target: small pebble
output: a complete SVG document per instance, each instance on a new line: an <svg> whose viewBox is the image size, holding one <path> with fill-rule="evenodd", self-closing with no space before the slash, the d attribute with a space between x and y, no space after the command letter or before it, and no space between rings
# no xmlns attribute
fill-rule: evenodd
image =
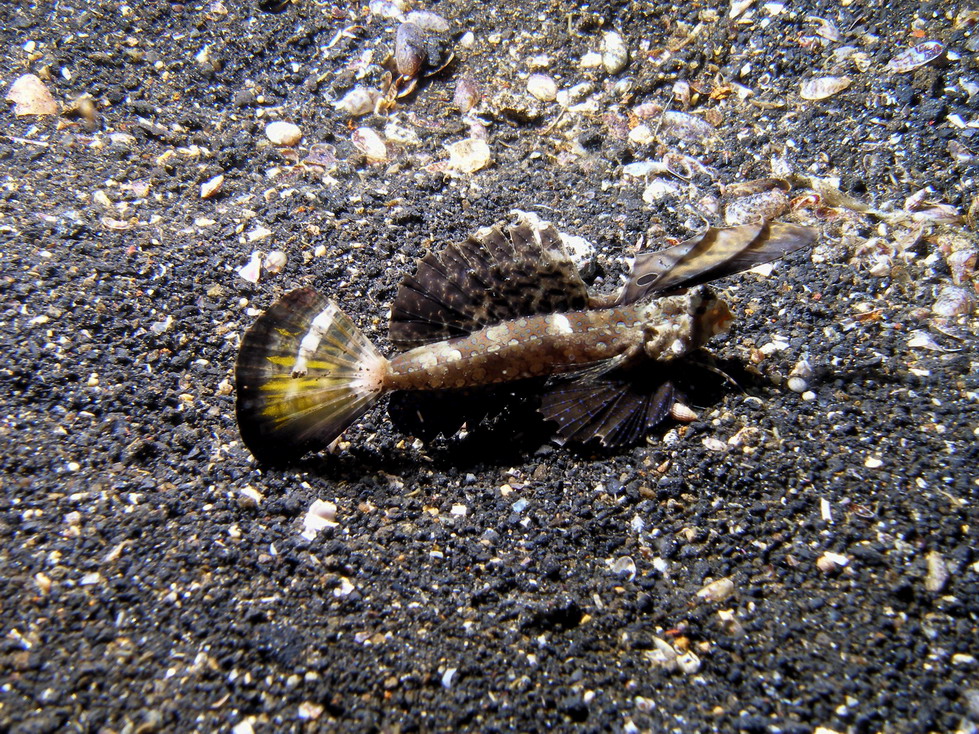
<svg viewBox="0 0 979 734"><path fill-rule="evenodd" d="M800 394L806 392L808 388L808 384L805 379L798 377L790 377L787 381L787 386L792 391Z"/></svg>
<svg viewBox="0 0 979 734"><path fill-rule="evenodd" d="M295 124L283 121L275 121L268 124L265 129L266 137L275 145L291 147L299 143L302 137L301 129Z"/></svg>
<svg viewBox="0 0 979 734"><path fill-rule="evenodd" d="M831 552L826 552L817 559L816 564L817 568L822 572L828 574L832 574L837 572L849 564L849 559L843 555Z"/></svg>
<svg viewBox="0 0 979 734"><path fill-rule="evenodd" d="M211 198L221 191L224 181L224 176L221 174L213 177L201 185L200 192L200 197L203 199L209 199Z"/></svg>
<svg viewBox="0 0 979 734"><path fill-rule="evenodd" d="M609 31L604 33L601 46L601 62L608 74L616 74L624 70L627 66L629 62L629 52L625 42L620 34L613 31Z"/></svg>
<svg viewBox="0 0 979 734"><path fill-rule="evenodd" d="M556 99L558 90L556 83L550 76L543 74L533 74L528 78L527 85L528 92L537 99L543 102L551 102Z"/></svg>
<svg viewBox="0 0 979 734"><path fill-rule="evenodd" d="M936 551L931 551L926 555L927 569L927 575L924 582L926 590L933 593L941 592L945 587L949 579L949 571L942 555Z"/></svg>

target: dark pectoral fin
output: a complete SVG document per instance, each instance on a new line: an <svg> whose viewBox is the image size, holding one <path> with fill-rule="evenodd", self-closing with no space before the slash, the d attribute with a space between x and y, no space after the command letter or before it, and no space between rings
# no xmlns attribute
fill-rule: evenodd
<svg viewBox="0 0 979 734"><path fill-rule="evenodd" d="M463 242L450 245L438 253L431 253L418 261L416 272L403 280L392 306L390 336L395 346L404 349L463 335L504 320L537 314L584 309L588 302L587 289L564 249L557 231L551 225L520 222L505 233L497 226L476 233Z"/></svg>
<svg viewBox="0 0 979 734"><path fill-rule="evenodd" d="M632 303L653 294L663 293L706 283L766 263L813 244L819 233L813 228L780 223L766 223L723 228L710 228L705 234L658 252L642 253L636 257L630 277L618 297L617 304Z"/></svg>
<svg viewBox="0 0 979 734"><path fill-rule="evenodd" d="M665 420L677 398L673 384L667 381L655 387L637 384L625 379L598 379L554 384L542 397L540 411L544 417L558 424L556 432L562 441L582 444L597 438L605 447L616 447L634 443L650 428Z"/></svg>

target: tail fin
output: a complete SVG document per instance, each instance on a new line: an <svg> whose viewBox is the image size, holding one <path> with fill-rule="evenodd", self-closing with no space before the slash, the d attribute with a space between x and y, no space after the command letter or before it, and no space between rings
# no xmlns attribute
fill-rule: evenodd
<svg viewBox="0 0 979 734"><path fill-rule="evenodd" d="M241 437L248 448L260 462L273 463L295 458L310 450L325 447L341 434L343 430L364 413L382 392L387 362L347 316L333 303L310 288L291 291L265 312L244 336L236 365L236 412Z"/></svg>

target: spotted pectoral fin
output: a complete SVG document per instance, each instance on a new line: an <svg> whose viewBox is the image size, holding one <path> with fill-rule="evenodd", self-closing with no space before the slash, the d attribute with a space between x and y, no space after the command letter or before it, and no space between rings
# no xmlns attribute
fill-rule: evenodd
<svg viewBox="0 0 979 734"><path fill-rule="evenodd" d="M545 418L557 424L556 433L560 443L584 444L596 438L604 447L617 447L634 443L649 429L661 422L668 416L678 396L671 381L654 384L644 380L641 384L625 378L608 377L592 380L559 381L549 387L541 399L540 412Z"/></svg>
<svg viewBox="0 0 979 734"><path fill-rule="evenodd" d="M762 223L723 228L710 228L704 234L658 252L641 253L636 258L628 280L616 299L617 305L633 303L651 295L673 291L706 283L775 260L795 251L814 244L819 232L813 228L781 223Z"/></svg>
<svg viewBox="0 0 979 734"><path fill-rule="evenodd" d="M587 307L588 295L577 269L566 253L558 233L551 224L520 221L505 233L498 225L476 233L460 243L455 243L436 253L430 253L418 261L415 273L403 279L391 309L390 336L395 346L404 349L464 335L505 320L542 313L578 310Z"/></svg>

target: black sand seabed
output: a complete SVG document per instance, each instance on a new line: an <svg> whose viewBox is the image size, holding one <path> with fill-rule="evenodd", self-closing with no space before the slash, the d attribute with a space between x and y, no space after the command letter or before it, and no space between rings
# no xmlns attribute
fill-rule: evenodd
<svg viewBox="0 0 979 734"><path fill-rule="evenodd" d="M975 732L979 726L976 341L973 208L976 195L977 20L968 3L755 2L732 21L729 3L434 3L427 8L451 19L455 62L383 115L350 120L331 104L356 82L376 86L398 22L368 15L366 5L315 3L194 3L6 2L0 10L4 93L21 74L38 73L61 104L91 94L95 118L0 115L0 438L0 731L78 731L509 730L836 732ZM345 434L340 447L287 470L258 470L238 439L230 383L240 334L274 298L302 283L329 293L386 350L385 315L399 278L426 249L527 210L596 245L595 287L611 290L642 236L648 247L690 235L707 220L720 225L723 186L773 176L792 183L791 198L821 193L781 216L822 229L816 250L722 284L739 320L711 351L746 384L689 397L701 420L663 427L634 449L605 454L556 448L522 415L426 446L393 431L381 407ZM483 131L493 163L473 174L439 170L447 145ZM620 32L632 59L621 73L579 66L609 29ZM684 111L680 79L693 87L689 113L715 126L715 134L661 129L652 103ZM706 167L688 180L626 173L669 152L687 154ZM946 45L946 56L902 74L886 68L902 49L932 39ZM531 64L573 93L572 110L525 94ZM286 253L285 269L251 284L237 273L255 251ZM456 84L466 74L483 90L478 124L450 106ZM316 498L336 504L336 526L305 539L302 519ZM371 163L350 141L359 125L387 137L389 161ZM279 118L300 125L303 142L286 152L266 140L265 123ZM800 84L821 76L850 77L850 86L820 101L801 98ZM804 359L813 367L802 395L786 387L791 371ZM223 189L205 200L199 186L221 174ZM927 186L922 205L904 201Z"/></svg>

